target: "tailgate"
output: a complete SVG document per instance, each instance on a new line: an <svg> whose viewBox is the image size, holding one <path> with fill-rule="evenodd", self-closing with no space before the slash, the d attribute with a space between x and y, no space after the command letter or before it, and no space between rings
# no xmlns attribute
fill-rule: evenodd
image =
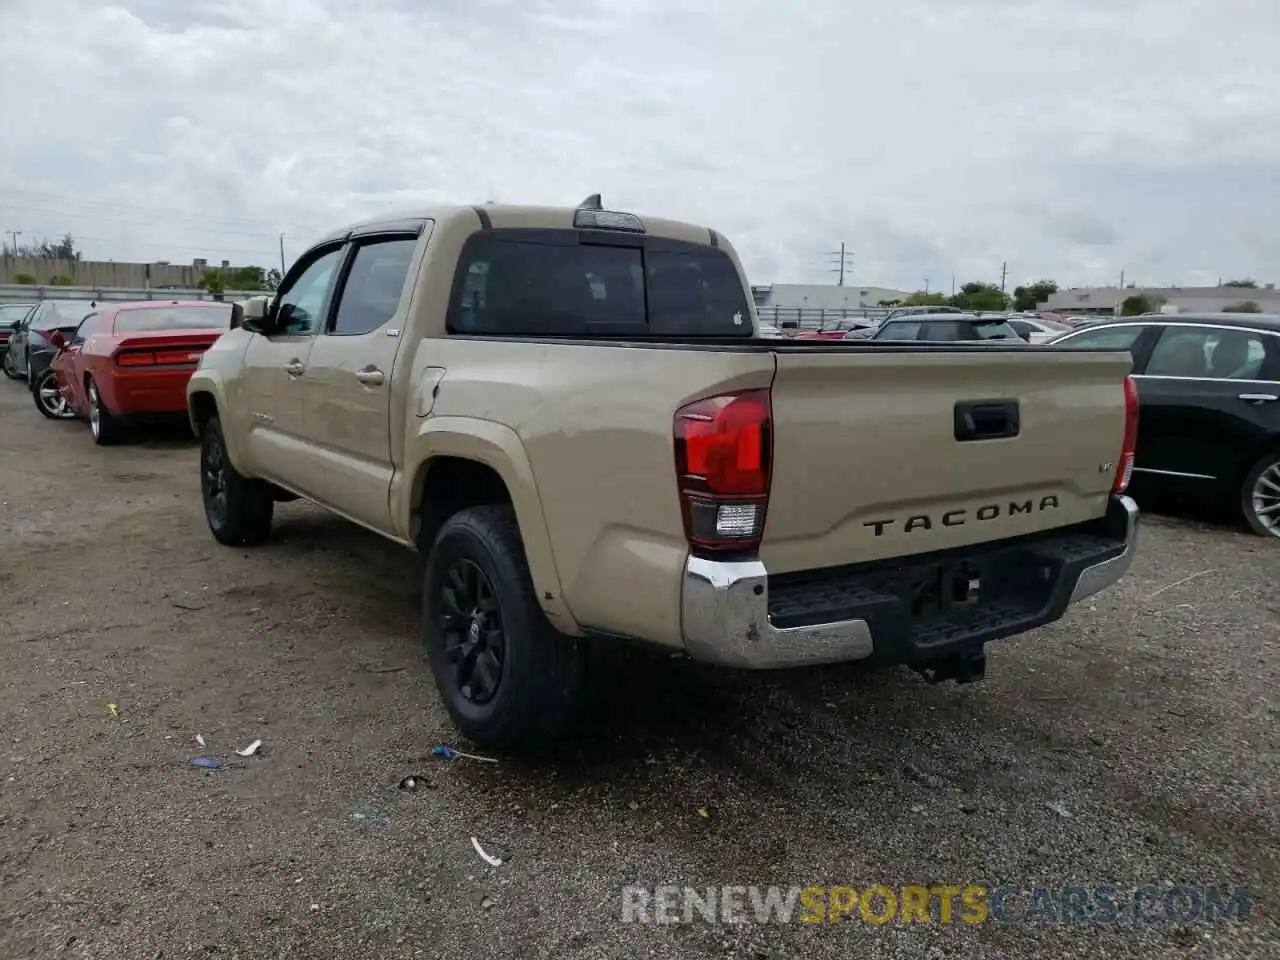
<svg viewBox="0 0 1280 960"><path fill-rule="evenodd" d="M808 570L953 548L1032 533L1100 517L1105 513L1126 424L1123 381L1131 366L1130 354L1020 346L1016 348L779 351L772 395L774 426L773 479L761 555L771 573ZM971 424L999 433L1000 417L1015 401L1018 418L1017 435L994 439L957 440Z"/></svg>

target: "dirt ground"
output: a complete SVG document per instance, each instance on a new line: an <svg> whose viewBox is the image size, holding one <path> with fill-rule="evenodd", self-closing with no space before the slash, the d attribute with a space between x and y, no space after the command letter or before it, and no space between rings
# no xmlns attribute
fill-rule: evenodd
<svg viewBox="0 0 1280 960"><path fill-rule="evenodd" d="M907 671L828 670L780 677L716 672L669 660L637 663L619 679L585 732L551 756L484 763L431 759L432 746L456 741L418 651L418 566L410 553L302 504L279 509L275 543L253 550L222 549L209 537L199 505L195 445L174 436L97 450L83 424L43 420L19 384L0 384L0 958L517 958L878 957L1275 957L1280 926L1280 786L1276 726L1280 708L1280 544L1181 519L1146 517L1140 557L1129 578L1049 627L991 646L986 682L931 687ZM622 885L1060 884L1248 885L1253 905L1248 920L1195 925L961 924L712 925L622 923ZM226 767L212 772L192 767L198 733ZM472 836L504 864L489 867L472 848ZM232 751L260 738L260 754L243 760ZM397 788L412 773L424 781L417 791Z"/></svg>

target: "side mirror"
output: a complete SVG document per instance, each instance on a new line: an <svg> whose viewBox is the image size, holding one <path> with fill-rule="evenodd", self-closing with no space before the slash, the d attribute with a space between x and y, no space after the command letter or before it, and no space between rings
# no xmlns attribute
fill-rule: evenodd
<svg viewBox="0 0 1280 960"><path fill-rule="evenodd" d="M64 335L59 331L53 331L49 338L50 343L59 351L64 350L67 346L67 341Z"/></svg>
<svg viewBox="0 0 1280 960"><path fill-rule="evenodd" d="M270 301L268 297L262 296L254 296L233 305L232 329L238 326L255 333L264 333L269 325Z"/></svg>
<svg viewBox="0 0 1280 960"><path fill-rule="evenodd" d="M242 319L250 321L261 321L266 317L268 310L269 298L262 296L253 296L237 304L242 309Z"/></svg>

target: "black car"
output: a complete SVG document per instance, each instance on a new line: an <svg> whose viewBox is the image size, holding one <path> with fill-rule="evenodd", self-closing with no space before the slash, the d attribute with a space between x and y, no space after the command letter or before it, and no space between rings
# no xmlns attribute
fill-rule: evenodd
<svg viewBox="0 0 1280 960"><path fill-rule="evenodd" d="M983 315L957 313L953 314L926 314L903 316L886 320L869 339L873 340L941 342L986 341L1012 341L1020 344L1025 343L1001 315Z"/></svg>
<svg viewBox="0 0 1280 960"><path fill-rule="evenodd" d="M1132 490L1139 497L1144 489L1240 511L1255 533L1280 538L1280 315L1226 313L1149 315L1102 322L1067 333L1052 343L1130 351L1140 402L1139 424Z"/></svg>
<svg viewBox="0 0 1280 960"><path fill-rule="evenodd" d="M3 371L12 379L21 379L32 385L49 365L57 352L49 338L57 330L69 339L85 316L94 310L94 303L86 300L43 300L28 315L14 325L9 338L9 348L3 359Z"/></svg>
<svg viewBox="0 0 1280 960"><path fill-rule="evenodd" d="M0 305L0 361L4 358L8 351L10 338L14 326L27 317L36 304L32 303L6 303Z"/></svg>

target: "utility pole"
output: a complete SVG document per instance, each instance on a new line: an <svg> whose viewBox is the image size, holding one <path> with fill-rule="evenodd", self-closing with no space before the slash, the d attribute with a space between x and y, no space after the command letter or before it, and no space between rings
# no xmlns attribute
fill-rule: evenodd
<svg viewBox="0 0 1280 960"><path fill-rule="evenodd" d="M835 265L831 267L831 272L838 273L838 286L844 287L846 272L852 273L854 254L846 251L846 244L842 241L839 253L833 252L828 253L827 256L831 258L836 258Z"/></svg>
<svg viewBox="0 0 1280 960"><path fill-rule="evenodd" d="M285 234L280 232L279 238L280 266L282 279L285 272L285 259L284 242Z"/></svg>
<svg viewBox="0 0 1280 960"><path fill-rule="evenodd" d="M1120 275L1120 289L1123 290L1125 285L1125 272L1122 268Z"/></svg>
<svg viewBox="0 0 1280 960"><path fill-rule="evenodd" d="M1004 293L1006 288L1007 270L1007 261L1003 262L1002 263L1001 292Z"/></svg>
<svg viewBox="0 0 1280 960"><path fill-rule="evenodd" d="M951 278L951 294L954 298L955 294L955 275L953 274Z"/></svg>
<svg viewBox="0 0 1280 960"><path fill-rule="evenodd" d="M23 231L14 231L7 231L12 239L12 256L16 258L18 255L18 236L22 235Z"/></svg>
<svg viewBox="0 0 1280 960"><path fill-rule="evenodd" d="M924 281L924 287L923 292L926 296L929 291L929 278L925 276Z"/></svg>

